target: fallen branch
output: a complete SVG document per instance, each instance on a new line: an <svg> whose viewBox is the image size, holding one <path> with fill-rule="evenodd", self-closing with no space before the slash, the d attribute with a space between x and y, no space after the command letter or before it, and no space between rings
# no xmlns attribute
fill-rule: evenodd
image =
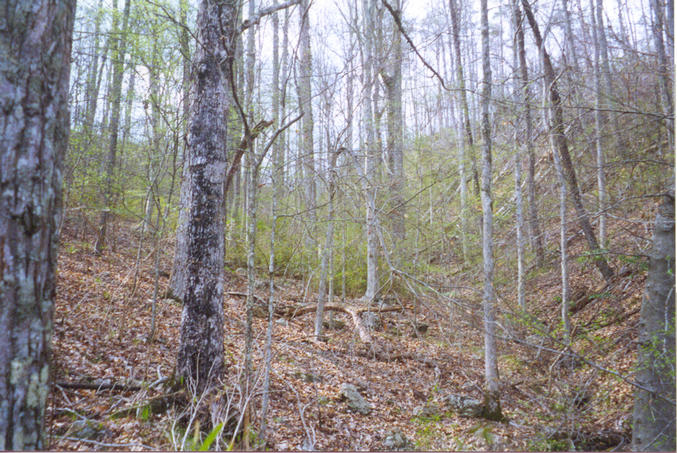
<svg viewBox="0 0 677 453"><path fill-rule="evenodd" d="M172 393L160 395L146 400L140 404L113 412L111 415L112 418L117 418L131 416L136 416L137 411L146 407L149 409L150 413L156 414L165 412L172 403L184 402L188 401L185 391L181 390Z"/></svg>
<svg viewBox="0 0 677 453"><path fill-rule="evenodd" d="M365 344L371 344L372 340L368 330L364 324L360 316L362 313L369 312L379 313L388 312L400 311L405 307L391 307L376 309L369 307L359 307L344 305L327 304L323 309L327 311L333 311L345 313L350 315L360 338ZM309 305L291 310L287 309L285 316L291 319L295 317L310 313L314 313L317 309L317 305Z"/></svg>
<svg viewBox="0 0 677 453"><path fill-rule="evenodd" d="M140 391L143 387L139 385L131 385L115 383L100 383L92 382L94 383L78 382L57 382L56 385L62 388L67 389L77 389L98 390L125 391Z"/></svg>

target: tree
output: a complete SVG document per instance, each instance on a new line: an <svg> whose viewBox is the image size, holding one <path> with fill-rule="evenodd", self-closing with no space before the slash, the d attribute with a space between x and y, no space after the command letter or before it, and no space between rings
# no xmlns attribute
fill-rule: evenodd
<svg viewBox="0 0 677 453"><path fill-rule="evenodd" d="M187 381L195 381L197 388L205 388L224 372L223 341L223 309L222 305L224 252L223 200L226 171L226 154L223 144L227 142L227 131L224 113L227 109L226 84L232 81L232 64L237 6L236 1L201 0L197 19L197 34L198 42L193 63L194 98L192 103L188 144L188 208L186 269L187 273L176 374Z"/></svg>
<svg viewBox="0 0 677 453"><path fill-rule="evenodd" d="M0 9L0 56L0 130L0 202L0 312L0 450L47 449L43 431L45 406L48 392L49 360L55 287L55 273L58 235L57 230L61 216L62 166L69 134L68 88L70 73L70 56L75 8L75 0L26 2L19 0L7 0Z"/></svg>
<svg viewBox="0 0 677 453"><path fill-rule="evenodd" d="M633 451L675 451L675 311L675 207L674 185L664 195L655 220L654 242L649 261L648 277L640 314L637 380L643 387L636 390L633 417L633 432L632 447Z"/></svg>
<svg viewBox="0 0 677 453"><path fill-rule="evenodd" d="M461 10L456 4L456 0L449 0L449 5L451 18L456 72L456 76L458 87L461 107L463 114L463 127L466 137L466 141L472 162L472 170L476 193L480 193L480 187L479 178L476 166L473 147L473 135L470 121L469 106L466 91L466 82L463 67L460 40L460 20Z"/></svg>
<svg viewBox="0 0 677 453"><path fill-rule="evenodd" d="M100 219L99 231L95 245L95 251L100 254L105 244L109 215L112 208L113 198L113 182L116 164L122 94L122 81L124 74L124 63L126 51L128 25L131 6L131 0L125 0L123 12L123 22L121 30L118 30L116 15L114 16L113 35L120 33L118 37L114 37L112 57L112 64L113 74L111 92L111 104L110 133L108 155L106 163L106 172L104 194L104 207ZM117 6L117 0L113 3L115 9Z"/></svg>
<svg viewBox="0 0 677 453"><path fill-rule="evenodd" d="M188 166L187 140L182 141L183 149L183 169L180 196L181 198L176 230L176 242L174 250L174 257L170 281L169 282L168 295L182 301L185 289L186 273L187 269L185 267L187 249L186 248L187 233L188 199L190 184ZM191 61L189 36L187 26L187 13L188 7L187 0L181 0L180 4L179 21L183 26L180 33L179 42L182 58L182 120L186 137L188 129L187 125L190 117L190 100L189 96L190 80L190 61Z"/></svg>
<svg viewBox="0 0 677 453"><path fill-rule="evenodd" d="M388 72L385 67L380 67L380 73L386 89L387 109L387 157L390 182L390 189L392 198L391 217L395 247L400 246L405 237L404 213L405 209L402 191L405 184L403 166L403 126L402 103L402 51L401 36L395 21L401 21L401 0L394 3L394 9L397 19L393 20L391 33L392 39L392 54ZM395 257L399 260L399 254L395 253Z"/></svg>
<svg viewBox="0 0 677 453"><path fill-rule="evenodd" d="M310 23L309 16L310 2L306 0L301 0L299 9L300 27L299 45L300 49L298 87L300 108L304 115L302 121L301 150L305 173L304 181L305 189L306 207L309 211L312 230L315 226L316 220L316 213L315 209L316 201L315 166L313 130L314 129L312 102L311 82L312 76L312 60L310 34ZM316 239L312 233L306 244L311 250L312 262L314 261L317 253L315 249L316 245Z"/></svg>
<svg viewBox="0 0 677 453"><path fill-rule="evenodd" d="M495 332L496 327L495 314L495 299L493 283L494 268L493 245L493 206L491 189L492 169L492 148L491 127L489 115L489 106L492 80L489 51L490 47L487 0L481 0L482 69L481 128L483 141L482 146L482 173L481 196L483 219L482 240L484 280L483 302L484 318L485 398L485 404L488 417L498 419L502 418L499 397L499 384Z"/></svg>
<svg viewBox="0 0 677 453"><path fill-rule="evenodd" d="M549 105L548 106L551 124L550 131L550 136L561 162L568 188L569 193L575 209L579 225L583 231L585 237L588 244L589 252L594 255L594 263L604 278L609 282L614 274L605 257L600 254L600 247L583 204L576 174L569 151L564 122L561 98L557 86L557 81L550 57L545 47L544 41L528 0L521 0L525 14L532 30L535 41L540 53L543 65L544 79L548 92Z"/></svg>
<svg viewBox="0 0 677 453"><path fill-rule="evenodd" d="M373 107L374 70L373 65L374 56L375 6L373 0L362 0L363 16L363 79L364 91L363 106L364 124L366 139L366 165L364 182L365 186L366 204L367 268L367 282L364 297L369 302L373 301L377 294L379 288L378 269L378 249L376 195L377 188L376 179L376 169L378 161L377 148L377 139L375 132L376 117Z"/></svg>
<svg viewBox="0 0 677 453"><path fill-rule="evenodd" d="M520 143L519 136L520 127L523 121L516 121L514 132L515 140L515 157L514 170L515 192L515 212L516 228L517 250L517 297L519 306L522 311L526 311L525 284L524 257L524 227L522 181L522 151L523 143ZM513 90L513 95L516 105L520 104L521 96L523 92L519 74L517 60L518 62L519 45L513 45L513 60L515 71ZM516 43L521 38L523 42L523 34L519 37L520 23L522 19L516 0L512 0L511 11L512 9L512 15L513 35ZM520 114L524 111L524 107L520 110Z"/></svg>

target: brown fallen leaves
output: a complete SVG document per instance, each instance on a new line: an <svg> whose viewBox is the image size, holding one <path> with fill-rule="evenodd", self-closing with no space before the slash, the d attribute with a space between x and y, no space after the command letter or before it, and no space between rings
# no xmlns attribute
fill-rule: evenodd
<svg viewBox="0 0 677 453"><path fill-rule="evenodd" d="M453 325L437 314L445 308L430 312L426 307L436 302L432 299L412 310L381 313L384 330L367 332L370 342L365 342L365 333L352 329L355 314L344 308L333 315L347 324L342 330L326 330L327 342L317 342L312 338L313 315L298 316L275 323L268 446L273 449L300 449L309 437L316 449L349 450L379 450L388 431L399 430L420 449L520 450L545 449L544 426L559 429L567 415L566 401L576 387L591 390L588 404L568 414L587 429L609 429L631 410L632 388L588 367L569 374L550 366L553 356L513 343L501 343L502 407L512 423L500 423L460 417L446 411L439 403L446 393L461 393L480 398L483 374L481 333L473 328L473 320L458 315ZM117 225L117 251L94 256L91 249L92 238L77 239L71 222L65 222L59 262L54 341L53 381L79 382L150 383L172 374L179 334L181 306L170 299L159 299L155 342L145 342L150 328L153 281L151 240L145 240L137 290L131 297L136 247L139 239L130 224ZM52 450L157 450L173 448L169 435L176 412L120 415L120 410L159 395L161 390L143 389L140 393L52 387L47 416ZM599 301L586 304L573 318L579 331L573 346L623 373L628 373L634 362L631 345L638 315L632 313L641 301L643 275L635 273L627 275ZM243 277L226 273L225 289L234 293L225 297L225 343L230 385L235 385L241 368L245 318L243 292L246 287ZM530 281L530 298L544 301L535 312L554 332L557 321L557 273L555 265L552 270ZM350 412L337 396L342 382L354 384L374 409L367 416ZM280 279L277 283L278 309L296 308L304 290L302 282ZM266 320L254 319L256 372L261 373ZM94 420L100 429L89 439L77 439L73 421L81 419ZM594 286L584 264L574 264L572 284L588 288ZM439 409L432 417L415 417L414 409L427 403ZM413 333L413 318L431 326L423 336ZM167 242L161 261L163 269L170 269L171 241ZM603 327L593 325L600 318L618 321ZM160 288L166 288L167 277L160 277ZM258 414L260 403L255 399L254 414Z"/></svg>

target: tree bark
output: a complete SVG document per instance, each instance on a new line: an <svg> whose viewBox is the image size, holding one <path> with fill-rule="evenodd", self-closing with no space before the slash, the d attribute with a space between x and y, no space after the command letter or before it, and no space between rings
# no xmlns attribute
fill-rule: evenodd
<svg viewBox="0 0 677 453"><path fill-rule="evenodd" d="M223 89L228 82L232 82L232 64L221 65L221 60L224 56L231 64L234 53L233 46L237 13L236 1L201 0L197 19L198 41L194 60L193 81L195 97L191 107L190 131L188 141L188 153L189 195L187 233L187 259L184 265L187 269L187 275L181 326L181 336L177 359L177 375L184 378L186 382L194 381L198 389L206 388L219 378L224 370L223 343L223 282L222 277L224 261L223 194L226 169L226 155L224 147L228 137L224 113L227 109L227 98Z"/></svg>
<svg viewBox="0 0 677 453"><path fill-rule="evenodd" d="M75 0L39 1L6 0L0 11L0 119L0 271L0 450L39 450L48 448L43 430L46 400L48 393L49 365L58 235L58 226L61 218L62 164L68 142L69 130L68 92L72 33L75 10Z"/></svg>
<svg viewBox="0 0 677 453"><path fill-rule="evenodd" d="M633 417L633 434L632 447L633 451L675 451L675 380L674 376L675 364L675 210L674 185L664 197L655 220L654 243L650 257L646 291L640 312L637 380L643 387L653 389L652 393L641 389L636 390Z"/></svg>

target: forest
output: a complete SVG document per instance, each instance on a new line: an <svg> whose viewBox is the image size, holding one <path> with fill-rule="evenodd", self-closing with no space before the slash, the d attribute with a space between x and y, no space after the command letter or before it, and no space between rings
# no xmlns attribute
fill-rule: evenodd
<svg viewBox="0 0 677 453"><path fill-rule="evenodd" d="M0 10L0 450L128 450L643 451L675 451L675 261L674 0L2 0Z"/></svg>

